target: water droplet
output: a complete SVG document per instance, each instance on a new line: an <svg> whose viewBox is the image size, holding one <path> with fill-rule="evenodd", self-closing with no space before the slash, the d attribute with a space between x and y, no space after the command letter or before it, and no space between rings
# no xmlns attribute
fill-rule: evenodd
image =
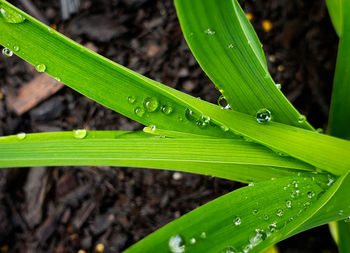
<svg viewBox="0 0 350 253"><path fill-rule="evenodd" d="M24 140L26 137L26 133L22 132L17 134L17 138L20 140Z"/></svg>
<svg viewBox="0 0 350 253"><path fill-rule="evenodd" d="M339 210L338 214L341 216L345 213L344 212L343 210Z"/></svg>
<svg viewBox="0 0 350 253"><path fill-rule="evenodd" d="M235 226L237 226L241 225L241 221L242 222L240 217L236 216L233 221Z"/></svg>
<svg viewBox="0 0 350 253"><path fill-rule="evenodd" d="M161 111L165 114L168 115L172 113L173 112L173 108L169 105L164 105L161 107Z"/></svg>
<svg viewBox="0 0 350 253"><path fill-rule="evenodd" d="M257 209L253 209L252 213L253 215L257 215L259 212Z"/></svg>
<svg viewBox="0 0 350 253"><path fill-rule="evenodd" d="M145 111L140 107L136 107L134 110L135 114L140 117L142 117L144 115Z"/></svg>
<svg viewBox="0 0 350 253"><path fill-rule="evenodd" d="M281 90L281 84L277 83L279 84L276 84L276 88L280 90Z"/></svg>
<svg viewBox="0 0 350 253"><path fill-rule="evenodd" d="M147 112L153 112L157 109L159 104L157 99L152 97L149 97L145 99L144 98L143 105Z"/></svg>
<svg viewBox="0 0 350 253"><path fill-rule="evenodd" d="M292 201L291 200L287 200L286 202L286 206L287 208L291 208L292 206Z"/></svg>
<svg viewBox="0 0 350 253"><path fill-rule="evenodd" d="M206 232L202 232L200 235L200 238L205 239L207 237Z"/></svg>
<svg viewBox="0 0 350 253"><path fill-rule="evenodd" d="M291 216L288 221L290 222L294 220L293 216L292 218Z"/></svg>
<svg viewBox="0 0 350 253"><path fill-rule="evenodd" d="M225 109L231 109L231 107L228 103L224 108Z"/></svg>
<svg viewBox="0 0 350 253"><path fill-rule="evenodd" d="M334 180L331 176L330 178L329 176L327 186L331 186L334 182Z"/></svg>
<svg viewBox="0 0 350 253"><path fill-rule="evenodd" d="M36 70L39 72L45 72L46 68L46 65L42 64L40 64L36 66Z"/></svg>
<svg viewBox="0 0 350 253"><path fill-rule="evenodd" d="M308 192L307 194L309 199L310 197L310 199L313 198L315 195L315 193L311 191L312 192Z"/></svg>
<svg viewBox="0 0 350 253"><path fill-rule="evenodd" d="M79 130L74 130L74 137L78 139L82 139L86 137L87 133L88 132L84 129L77 129Z"/></svg>
<svg viewBox="0 0 350 253"><path fill-rule="evenodd" d="M210 28L207 29L203 32L209 35L214 35L215 33L215 31L210 29Z"/></svg>
<svg viewBox="0 0 350 253"><path fill-rule="evenodd" d="M187 108L186 107L185 113L185 117L188 119L186 120L193 121L195 120L194 112L191 110Z"/></svg>
<svg viewBox="0 0 350 253"><path fill-rule="evenodd" d="M156 126L154 125L150 125L149 128L151 132L152 130L152 132L156 130Z"/></svg>
<svg viewBox="0 0 350 253"><path fill-rule="evenodd" d="M186 249L185 243L183 239L180 235L175 235L177 236L173 236L169 239L168 244L169 248L172 253L181 253L185 252L185 247Z"/></svg>
<svg viewBox="0 0 350 253"><path fill-rule="evenodd" d="M249 39L247 42L250 46L251 42Z"/></svg>
<svg viewBox="0 0 350 253"><path fill-rule="evenodd" d="M269 232L271 233L275 232L277 228L277 224L275 220L273 223L269 224L268 229Z"/></svg>
<svg viewBox="0 0 350 253"><path fill-rule="evenodd" d="M227 247L220 252L223 253L235 253L239 251L235 251L237 250L231 246Z"/></svg>
<svg viewBox="0 0 350 253"><path fill-rule="evenodd" d="M300 115L298 119L298 123L301 124L305 122L306 121L306 117L304 115Z"/></svg>
<svg viewBox="0 0 350 253"><path fill-rule="evenodd" d="M218 99L217 103L218 103L219 106L226 107L228 105L226 100L224 96L222 94Z"/></svg>
<svg viewBox="0 0 350 253"><path fill-rule="evenodd" d="M196 239L195 238L191 238L190 240L190 244L194 245L196 243Z"/></svg>
<svg viewBox="0 0 350 253"><path fill-rule="evenodd" d="M269 73L266 73L264 77L266 79L268 79L270 77Z"/></svg>
<svg viewBox="0 0 350 253"><path fill-rule="evenodd" d="M236 48L236 46L232 43L227 46L230 50L231 49Z"/></svg>
<svg viewBox="0 0 350 253"><path fill-rule="evenodd" d="M224 125L220 125L220 129L224 132L228 132L229 130L229 128L228 127Z"/></svg>
<svg viewBox="0 0 350 253"><path fill-rule="evenodd" d="M203 115L202 114L201 119L204 123L209 123L211 119L209 118L211 117Z"/></svg>
<svg viewBox="0 0 350 253"><path fill-rule="evenodd" d="M198 120L197 122L196 120L196 124L198 127L203 129L203 128L207 127L208 124L202 121Z"/></svg>
<svg viewBox="0 0 350 253"><path fill-rule="evenodd" d="M252 182L247 185L249 186L254 186L254 182Z"/></svg>
<svg viewBox="0 0 350 253"><path fill-rule="evenodd" d="M136 101L136 98L132 96L128 96L128 101L131 105L132 104Z"/></svg>
<svg viewBox="0 0 350 253"><path fill-rule="evenodd" d="M276 215L280 217L283 216L283 210L282 209L278 209Z"/></svg>
<svg viewBox="0 0 350 253"><path fill-rule="evenodd" d="M0 12L2 16L8 24L9 23L15 23L15 24L24 22L25 20L25 19L21 14L14 10L9 8L6 8L6 10L3 6L3 8L0 8Z"/></svg>
<svg viewBox="0 0 350 253"><path fill-rule="evenodd" d="M344 221L345 223L349 223L350 221L350 216L348 216Z"/></svg>
<svg viewBox="0 0 350 253"><path fill-rule="evenodd" d="M18 52L20 48L18 47L20 46L15 45L14 47L13 45L13 50L16 52Z"/></svg>
<svg viewBox="0 0 350 253"><path fill-rule="evenodd" d="M54 79L59 82L61 82L61 78L57 77L54 78Z"/></svg>
<svg viewBox="0 0 350 253"><path fill-rule="evenodd" d="M315 130L319 133L324 133L324 130L322 128L318 128Z"/></svg>
<svg viewBox="0 0 350 253"><path fill-rule="evenodd" d="M269 217L266 213L263 217L263 218L265 221L269 220Z"/></svg>
<svg viewBox="0 0 350 253"><path fill-rule="evenodd" d="M13 52L7 48L3 48L2 50L2 54L8 57L11 57L13 54Z"/></svg>
<svg viewBox="0 0 350 253"><path fill-rule="evenodd" d="M250 244L254 247L255 246L259 244L264 240L266 239L266 232L265 234L264 230L260 229L255 229L255 231L254 232L250 234L249 239Z"/></svg>
<svg viewBox="0 0 350 253"><path fill-rule="evenodd" d="M268 109L264 108L258 111L256 115L256 119L258 123L265 123L271 120L271 113Z"/></svg>

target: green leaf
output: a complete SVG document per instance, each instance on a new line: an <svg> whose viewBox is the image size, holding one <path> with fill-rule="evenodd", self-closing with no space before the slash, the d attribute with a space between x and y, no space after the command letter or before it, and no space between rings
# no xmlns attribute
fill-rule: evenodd
<svg viewBox="0 0 350 253"><path fill-rule="evenodd" d="M181 252L182 246L190 252L227 252L226 249L230 249L234 252L247 249L251 252L259 252L279 241L302 224L324 204L334 192L333 185L330 189L325 183L327 179L320 175L309 176L304 174L299 177L290 177L259 183L254 186L242 188L217 199L187 214L165 226L129 248L125 252L129 253L140 252L166 252L173 248L173 252ZM179 244L180 239L183 243Z"/></svg>
<svg viewBox="0 0 350 253"><path fill-rule="evenodd" d="M184 35L194 55L203 69L213 82L222 92L232 109L244 113L255 116L258 110L262 108L266 108L271 111L275 121L308 129L313 129L306 121L299 122L301 116L276 86L269 73L267 68L265 59L261 44L253 28L247 19L243 11L236 0L223 0L219 1L213 0L175 0L177 12Z"/></svg>
<svg viewBox="0 0 350 253"><path fill-rule="evenodd" d="M267 180L273 177L284 177L305 170L314 170L308 165L288 157L279 156L263 146L236 139L200 138L159 138L142 132L94 131L77 130L72 132L47 133L10 136L0 138L0 167L84 165L104 165L138 167L178 170L183 171L219 177L244 182L253 182Z"/></svg>
<svg viewBox="0 0 350 253"><path fill-rule="evenodd" d="M343 6L343 0L326 0L326 2L329 13L331 19L336 32L340 38L343 28L343 9L342 4Z"/></svg>

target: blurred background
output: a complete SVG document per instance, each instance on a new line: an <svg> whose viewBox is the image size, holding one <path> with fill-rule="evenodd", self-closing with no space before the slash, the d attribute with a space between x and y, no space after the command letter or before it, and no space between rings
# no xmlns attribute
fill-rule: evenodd
<svg viewBox="0 0 350 253"><path fill-rule="evenodd" d="M14 168L0 170L0 252L120 252L161 226L205 203L242 186L242 184L214 178L183 173L130 168L100 167ZM182 35L172 0L14 0L9 1L53 28L92 50L139 73L194 96L215 103L220 95L200 68L190 51ZM337 38L329 19L324 0L239 0L257 32L263 44L271 75L282 87L282 91L295 106L317 128L326 128L337 47ZM10 57L0 54L0 136L26 132L41 132L70 130L84 128L90 130L141 130L142 126L86 98L42 73L36 72L34 68L14 55ZM279 252L338 252L326 225L298 235L278 244Z"/></svg>

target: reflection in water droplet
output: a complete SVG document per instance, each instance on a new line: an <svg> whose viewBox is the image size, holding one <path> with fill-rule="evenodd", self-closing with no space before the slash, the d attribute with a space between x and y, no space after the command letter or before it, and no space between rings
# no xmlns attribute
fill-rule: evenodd
<svg viewBox="0 0 350 253"><path fill-rule="evenodd" d="M128 101L131 105L132 104L136 101L136 98L132 96L128 96Z"/></svg>
<svg viewBox="0 0 350 253"><path fill-rule="evenodd" d="M233 221L235 226L237 226L241 225L241 221L242 222L240 217L236 216Z"/></svg>
<svg viewBox="0 0 350 253"><path fill-rule="evenodd" d="M22 132L17 134L17 138L20 140L24 140L26 137L26 133Z"/></svg>
<svg viewBox="0 0 350 253"><path fill-rule="evenodd" d="M181 253L185 252L185 247L186 249L185 243L183 239L180 235L175 235L177 236L173 236L169 239L168 244L169 248L172 253Z"/></svg>
<svg viewBox="0 0 350 253"><path fill-rule="evenodd" d="M185 116L187 120L192 121L196 120L195 119L194 112L191 110L187 108L186 108L185 112Z"/></svg>
<svg viewBox="0 0 350 253"><path fill-rule="evenodd" d="M271 120L271 113L268 109L264 108L263 108L259 110L256 115L256 119L258 123L265 123Z"/></svg>
<svg viewBox="0 0 350 253"><path fill-rule="evenodd" d="M143 105L147 112L153 112L157 109L159 104L157 99L152 97L149 97L145 99L144 98Z"/></svg>
<svg viewBox="0 0 350 253"><path fill-rule="evenodd" d="M13 52L7 48L3 48L2 50L2 54L8 57L11 57L13 54Z"/></svg>
<svg viewBox="0 0 350 253"><path fill-rule="evenodd" d="M45 72L46 68L46 65L42 64L40 64L36 66L36 70L39 72Z"/></svg>
<svg viewBox="0 0 350 253"><path fill-rule="evenodd" d="M25 18L19 13L18 12L7 7L2 7L1 9L0 7L0 12L5 21L5 22L9 23L18 24L16 23L21 23L25 21Z"/></svg>
<svg viewBox="0 0 350 253"><path fill-rule="evenodd" d="M224 96L225 95L222 95L219 97L217 102L219 106L226 107L228 105L226 100Z"/></svg>
<svg viewBox="0 0 350 253"><path fill-rule="evenodd" d="M86 137L87 133L88 132L84 129L77 129L79 130L74 130L74 137L78 139L82 139Z"/></svg>

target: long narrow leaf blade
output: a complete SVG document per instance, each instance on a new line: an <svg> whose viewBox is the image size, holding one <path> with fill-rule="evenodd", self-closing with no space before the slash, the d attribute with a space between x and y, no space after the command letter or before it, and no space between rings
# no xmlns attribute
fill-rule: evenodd
<svg viewBox="0 0 350 253"><path fill-rule="evenodd" d="M338 36L341 36L343 27L343 11L342 7L343 3L344 0L326 0L326 2L329 14L336 32L337 32Z"/></svg>
<svg viewBox="0 0 350 253"><path fill-rule="evenodd" d="M244 182L253 182L286 176L305 170L314 170L310 166L295 159L279 156L263 146L237 139L191 138L183 138L179 139L154 137L143 133L120 132L116 131L87 131L80 135L74 135L75 132L45 133L39 134L29 134L24 137L12 136L0 138L0 167L39 166L78 165L105 165L170 169L214 176Z"/></svg>
<svg viewBox="0 0 350 253"><path fill-rule="evenodd" d="M299 120L301 116L276 86L274 82L269 74L261 44L255 32L238 3L237 0L175 0L176 7L181 26L185 37L194 55L201 66L214 83L223 93L231 108L237 111L251 115L255 115L259 109L266 108L272 112L275 121L304 128L311 129L311 127L305 120L300 124Z"/></svg>

